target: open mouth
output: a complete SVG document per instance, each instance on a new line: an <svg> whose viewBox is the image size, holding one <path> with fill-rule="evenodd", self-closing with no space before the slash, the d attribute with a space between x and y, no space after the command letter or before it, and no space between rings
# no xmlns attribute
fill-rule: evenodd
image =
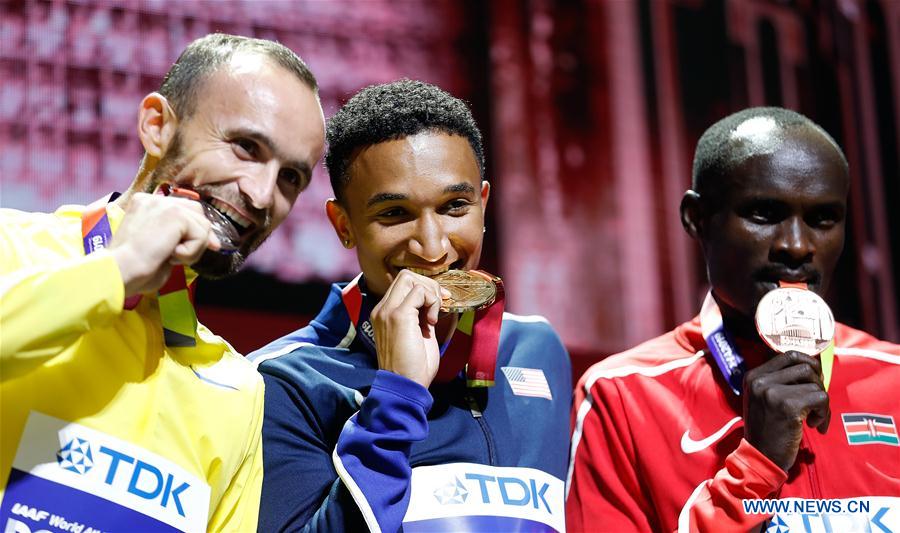
<svg viewBox="0 0 900 533"><path fill-rule="evenodd" d="M233 208L227 204L215 198L211 198L207 201L210 205L234 226L240 236L243 236L253 229L254 223L239 213Z"/></svg>

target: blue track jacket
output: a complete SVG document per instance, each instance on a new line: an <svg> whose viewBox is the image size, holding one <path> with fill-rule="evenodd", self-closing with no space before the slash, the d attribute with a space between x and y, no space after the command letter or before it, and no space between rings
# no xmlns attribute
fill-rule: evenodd
<svg viewBox="0 0 900 533"><path fill-rule="evenodd" d="M571 367L567 352L551 326L542 317L503 316L498 354L495 387L467 389L464 376L445 384L435 384L429 389L399 375L378 369L376 356L358 336L341 299L341 286L335 284L321 313L307 326L249 355L265 378L265 415L263 427L264 480L259 525L260 531L358 531L366 527L374 531L515 530L564 531L564 488L569 442L569 414L571 403Z"/></svg>

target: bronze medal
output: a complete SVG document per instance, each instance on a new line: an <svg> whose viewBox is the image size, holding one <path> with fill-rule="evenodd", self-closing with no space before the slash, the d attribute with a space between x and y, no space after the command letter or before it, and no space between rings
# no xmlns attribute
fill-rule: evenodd
<svg viewBox="0 0 900 533"><path fill-rule="evenodd" d="M495 301L497 291L497 287L494 281L476 273L458 270L450 270L433 277L441 286L450 292L450 297L443 299L441 305L441 311L447 313L462 313L467 311L480 309L488 306Z"/></svg>
<svg viewBox="0 0 900 533"><path fill-rule="evenodd" d="M781 353L793 350L813 356L819 354L827 347L834 337L835 321L829 306L820 296L809 290L792 287L780 287L769 292L760 301L757 308L755 318L757 330L764 342L774 350Z"/></svg>

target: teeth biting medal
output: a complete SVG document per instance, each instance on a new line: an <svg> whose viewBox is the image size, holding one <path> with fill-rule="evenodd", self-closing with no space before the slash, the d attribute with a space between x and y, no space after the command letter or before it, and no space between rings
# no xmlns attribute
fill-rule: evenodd
<svg viewBox="0 0 900 533"><path fill-rule="evenodd" d="M240 241L240 235L229 219L207 202L202 200L197 192L191 190L178 187L168 183L164 183L159 187L159 191L164 195L169 196L176 196L197 201L202 205L206 218L211 224L211 229L218 239L221 245L221 249L217 253L230 254L238 250Z"/></svg>

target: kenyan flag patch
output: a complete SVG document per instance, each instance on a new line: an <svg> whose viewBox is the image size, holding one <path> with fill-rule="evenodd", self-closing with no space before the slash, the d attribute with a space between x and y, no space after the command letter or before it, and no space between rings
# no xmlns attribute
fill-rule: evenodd
<svg viewBox="0 0 900 533"><path fill-rule="evenodd" d="M878 444L884 444L894 446L900 446L896 424L892 416L867 413L841 414L849 445Z"/></svg>

